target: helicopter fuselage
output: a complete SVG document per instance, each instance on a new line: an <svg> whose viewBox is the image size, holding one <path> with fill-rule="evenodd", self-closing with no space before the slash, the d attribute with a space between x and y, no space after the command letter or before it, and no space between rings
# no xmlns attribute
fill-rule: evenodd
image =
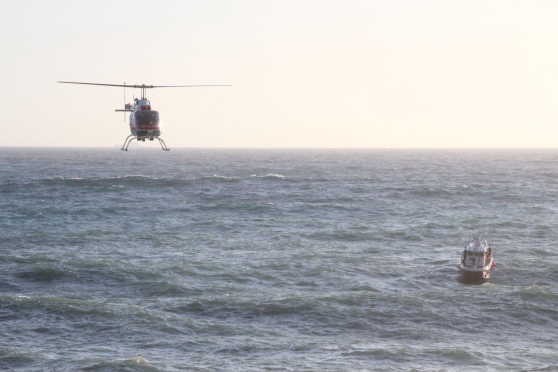
<svg viewBox="0 0 558 372"><path fill-rule="evenodd" d="M160 136L162 132L160 118L158 111L152 110L151 107L150 101L144 97L140 99L136 99L134 104L126 103L123 111L118 109L114 111L122 111L130 113L129 120L129 126L131 133L126 139L121 150L127 151L130 142L134 140L145 142L146 138L150 141L157 139L161 145L162 149L166 151L170 150Z"/></svg>
<svg viewBox="0 0 558 372"><path fill-rule="evenodd" d="M143 141L146 139L152 140L155 138L160 136L162 132L161 130L160 117L158 111L152 110L149 100L146 99L136 100L135 105L127 104L126 108L130 110L129 123L131 134L139 140Z"/></svg>

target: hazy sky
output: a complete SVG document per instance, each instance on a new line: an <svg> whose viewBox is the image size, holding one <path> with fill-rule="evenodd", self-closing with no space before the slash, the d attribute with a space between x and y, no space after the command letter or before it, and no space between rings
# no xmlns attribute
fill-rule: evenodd
<svg viewBox="0 0 558 372"><path fill-rule="evenodd" d="M473 147L558 147L558 0L467 0L256 0L248 1L168 0L148 1L0 0L0 70L3 134L0 138L1 146L121 146L129 132L122 113L113 112L124 104L124 90L115 88L57 84L57 80L86 82L166 85L185 84L231 84L235 87L158 89L147 91L153 108L160 112L164 125L163 137L169 147L364 147L376 148ZM125 95L128 102L141 93L128 88ZM130 146L160 146L156 143Z"/></svg>

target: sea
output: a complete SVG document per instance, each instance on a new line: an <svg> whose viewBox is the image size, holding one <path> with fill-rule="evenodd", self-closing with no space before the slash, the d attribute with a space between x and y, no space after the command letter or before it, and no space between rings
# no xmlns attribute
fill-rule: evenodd
<svg viewBox="0 0 558 372"><path fill-rule="evenodd" d="M0 370L27 371L558 371L558 149L437 149L433 150L315 149L171 149L170 153L136 144L126 152L113 148L0 148ZM462 283L457 265L469 239L479 235L491 245L496 266L485 284Z"/></svg>

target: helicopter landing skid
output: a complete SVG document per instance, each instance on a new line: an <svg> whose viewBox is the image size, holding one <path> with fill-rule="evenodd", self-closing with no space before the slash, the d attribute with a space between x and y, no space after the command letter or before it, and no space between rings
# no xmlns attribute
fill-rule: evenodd
<svg viewBox="0 0 558 372"><path fill-rule="evenodd" d="M128 147L131 141L135 139L136 139L133 135L129 135L126 139L121 149L121 150L126 151L128 151ZM133 138L130 138L131 137Z"/></svg>
<svg viewBox="0 0 558 372"><path fill-rule="evenodd" d="M166 151L170 151L170 150L162 139L163 138L157 137L156 137L161 145L162 149L162 150Z"/></svg>
<svg viewBox="0 0 558 372"><path fill-rule="evenodd" d="M126 151L128 151L128 147L131 142L132 141L136 139L136 137L132 135L129 135L126 139L121 149L121 150ZM166 151L170 151L163 139L159 137L154 137L157 138L162 148L162 150Z"/></svg>

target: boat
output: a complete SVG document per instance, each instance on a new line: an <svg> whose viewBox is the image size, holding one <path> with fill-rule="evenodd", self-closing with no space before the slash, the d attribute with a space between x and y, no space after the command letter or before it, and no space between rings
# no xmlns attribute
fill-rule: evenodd
<svg viewBox="0 0 558 372"><path fill-rule="evenodd" d="M492 248L488 245L487 241L478 236L470 240L468 244L463 251L461 259L461 263L458 267L462 274L462 280L466 282L483 282L489 279L491 270L496 265L493 259Z"/></svg>

